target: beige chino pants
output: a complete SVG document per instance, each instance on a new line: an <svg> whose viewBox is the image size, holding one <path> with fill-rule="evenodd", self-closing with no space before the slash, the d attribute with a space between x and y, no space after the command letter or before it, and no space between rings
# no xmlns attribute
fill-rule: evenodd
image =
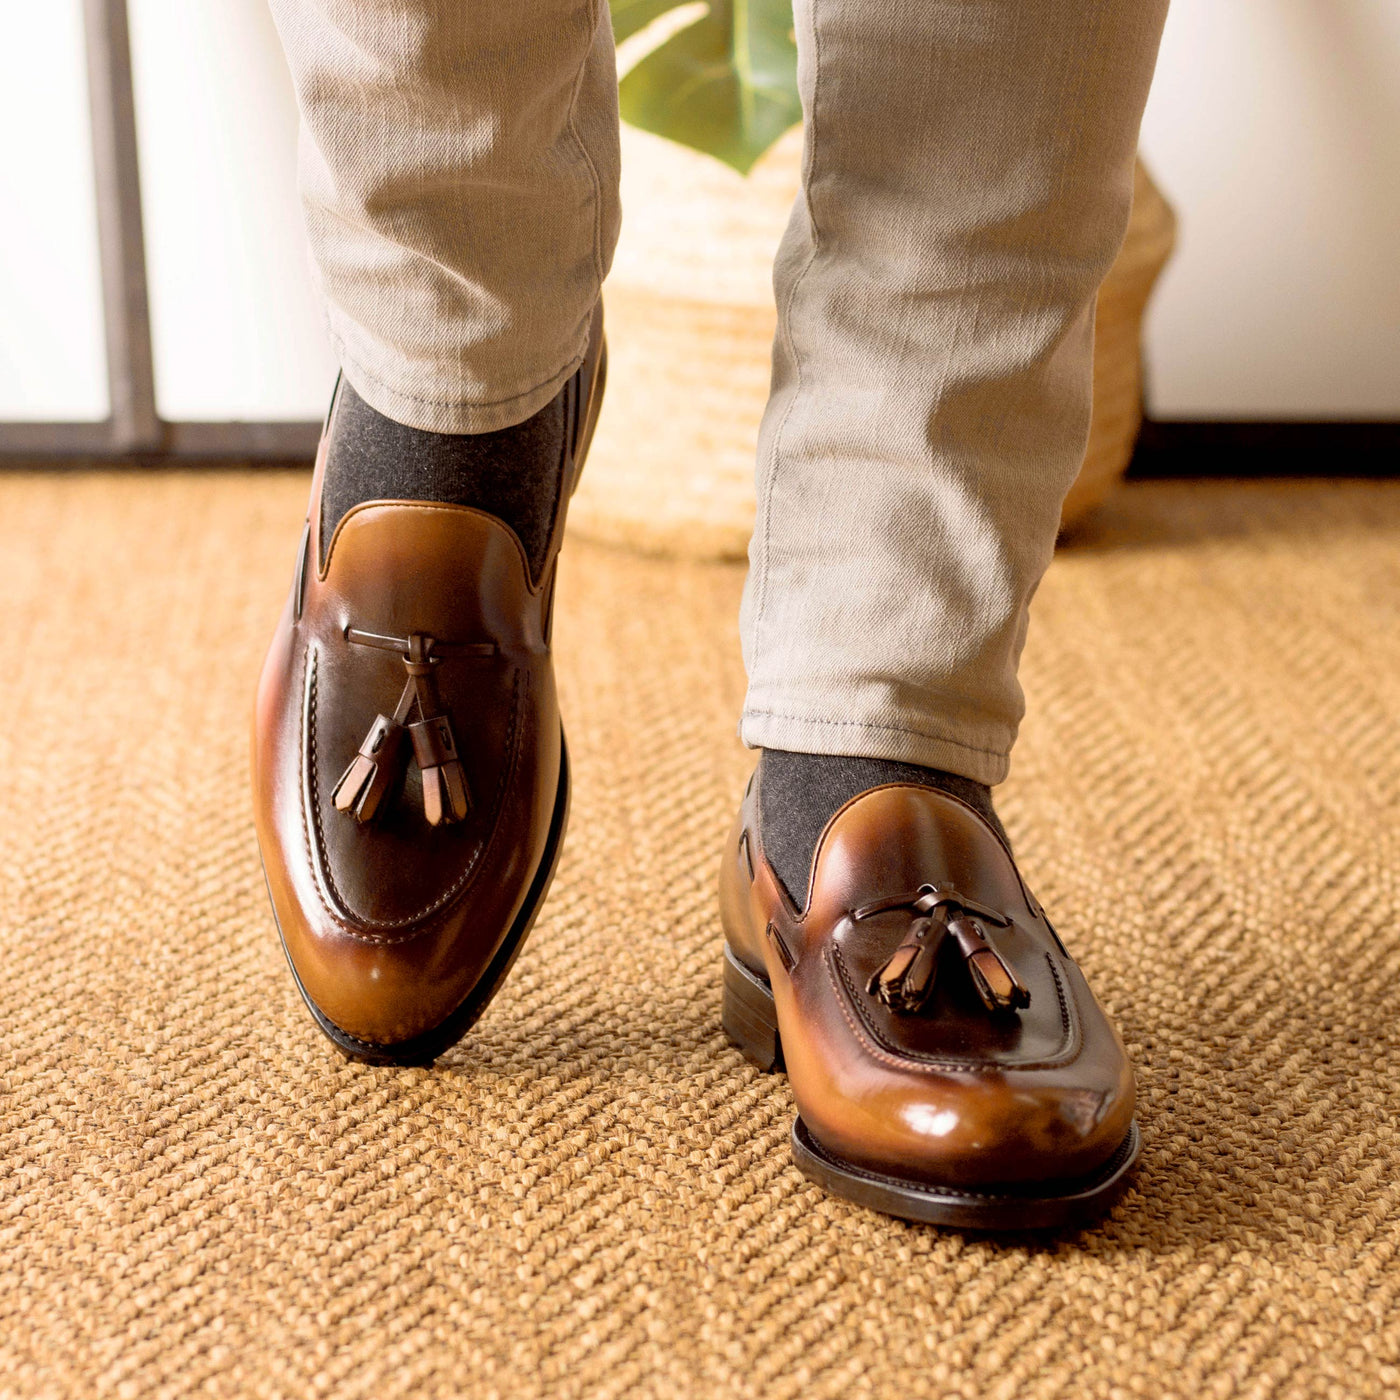
<svg viewBox="0 0 1400 1400"><path fill-rule="evenodd" d="M750 746L904 759L992 783L1002 780L1025 703L1016 676L1031 597L1051 557L1061 503L1083 457L1090 409L1093 302L1125 232L1138 130L1167 0L795 0L805 130L804 183L775 263L778 321L771 399L758 440L758 517L740 623L750 686L740 732ZM617 102L611 29L603 0L272 0L303 111L302 184L309 234L331 336L347 376L366 401L396 421L441 432L483 432L521 421L549 401L575 369L619 228Z"/></svg>

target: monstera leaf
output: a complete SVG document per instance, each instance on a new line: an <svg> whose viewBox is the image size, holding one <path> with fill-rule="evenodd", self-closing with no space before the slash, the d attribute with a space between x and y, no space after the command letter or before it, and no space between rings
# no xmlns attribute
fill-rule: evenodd
<svg viewBox="0 0 1400 1400"><path fill-rule="evenodd" d="M645 55L623 78L620 85L621 116L631 124L712 155L745 174L775 141L801 120L791 0L710 0L706 12ZM614 29L619 42L680 7L681 0L611 0Z"/></svg>

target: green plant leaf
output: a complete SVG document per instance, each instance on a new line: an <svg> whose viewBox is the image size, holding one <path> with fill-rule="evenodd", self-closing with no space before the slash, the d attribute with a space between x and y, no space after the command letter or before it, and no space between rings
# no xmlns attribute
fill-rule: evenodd
<svg viewBox="0 0 1400 1400"><path fill-rule="evenodd" d="M615 40L620 43L643 29L655 19L678 8L691 0L611 0L611 12Z"/></svg>
<svg viewBox="0 0 1400 1400"><path fill-rule="evenodd" d="M712 155L746 174L765 151L802 118L797 83L791 0L712 0L706 14L665 41L636 64L620 83L621 113L628 123ZM651 10L648 20L675 7L656 0L614 0L614 11L643 9Z"/></svg>

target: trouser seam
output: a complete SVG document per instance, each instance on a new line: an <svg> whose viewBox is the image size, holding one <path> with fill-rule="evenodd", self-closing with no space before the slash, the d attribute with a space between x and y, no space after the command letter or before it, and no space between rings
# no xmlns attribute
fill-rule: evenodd
<svg viewBox="0 0 1400 1400"><path fill-rule="evenodd" d="M602 252L602 181L595 164L576 126L577 106L587 70L588 60L597 41L597 29L600 22L597 6L590 6L589 11L594 21L588 32L588 47L575 79L567 113L566 127L588 171L592 190L593 230L593 259L596 280L601 284L604 277L604 262Z"/></svg>
<svg viewBox="0 0 1400 1400"><path fill-rule="evenodd" d="M792 314L799 290L814 265L820 249L820 236L810 187L818 158L818 97L821 78L820 35L817 20L817 0L811 0L811 29L813 48L813 85L807 135L809 146L802 183L802 197L806 208L812 246L806 261L793 281L781 319L781 328L786 337L792 358L795 383L792 396L774 432L773 444L768 456L768 469L763 484L761 515L763 526L761 557L753 631L753 651L756 659L759 655L766 607L772 545L772 500L780 458L782 440L804 386L802 364L792 324Z"/></svg>

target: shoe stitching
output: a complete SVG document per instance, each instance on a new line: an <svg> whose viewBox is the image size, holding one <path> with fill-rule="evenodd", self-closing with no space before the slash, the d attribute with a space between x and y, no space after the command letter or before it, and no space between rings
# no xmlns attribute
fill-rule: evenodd
<svg viewBox="0 0 1400 1400"><path fill-rule="evenodd" d="M324 839L316 758L316 704L317 666L311 661L311 678L308 690L309 734L310 741L308 774L311 791L311 805L321 869L330 894L347 912L343 915L329 905L322 894L318 880L318 895L327 911L351 936L378 943L398 943L428 932L433 916L442 913L480 869L493 842L504 791L515 770L521 674L517 668L513 682L511 725L507 737L508 760L502 770L492 802L490 833L454 883L435 900L416 914L397 920L379 920L358 916L348 917L348 907L334 880ZM363 928L392 930L421 924L425 926L404 937L379 937L361 932Z"/></svg>
<svg viewBox="0 0 1400 1400"><path fill-rule="evenodd" d="M1065 1046L1056 1055L1028 1061L988 1061L952 1056L935 1056L899 1049L886 1041L869 1021L857 996L840 948L832 944L828 950L827 966L843 1016L864 1047L879 1060L896 1068L907 1069L912 1066L933 1071L998 1073L1056 1068L1072 1061L1077 1051L1075 1028L1077 1018L1072 1016L1066 991L1052 955L1045 954L1057 992Z"/></svg>
<svg viewBox="0 0 1400 1400"><path fill-rule="evenodd" d="M507 738L508 756L492 799L490 833L454 883L435 900L414 915L396 920L378 920L350 915L343 896L336 887L324 839L316 758L316 713L318 653L308 645L305 664L309 672L304 699L302 764L310 786L310 803L303 792L302 808L303 828L312 865L318 897L326 913L349 937L378 944L400 944L428 933L438 926L433 917L444 912L482 868L495 840L504 792L515 772L518 755L518 735L523 672L516 667L513 683L511 723ZM306 809L309 804L316 833L316 850L313 855ZM399 936L371 933L365 929L402 930L412 926L412 931ZM345 912L333 907L326 897L327 890Z"/></svg>

